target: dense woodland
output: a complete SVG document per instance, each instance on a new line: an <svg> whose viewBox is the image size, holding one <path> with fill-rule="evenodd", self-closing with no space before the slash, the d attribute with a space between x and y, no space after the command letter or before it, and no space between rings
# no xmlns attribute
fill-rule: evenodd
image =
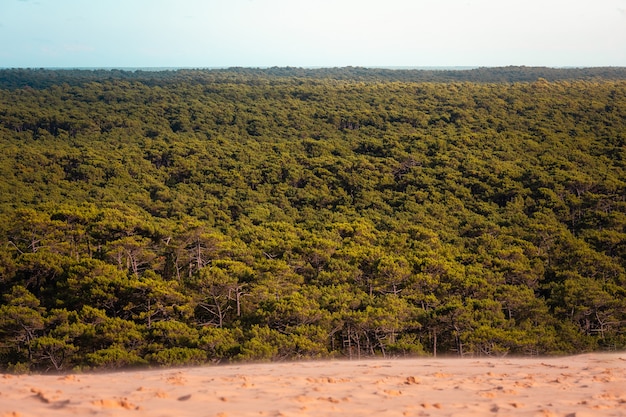
<svg viewBox="0 0 626 417"><path fill-rule="evenodd" d="M357 68L308 70L291 68L163 71L103 71L0 70L0 369L16 372L195 364L250 360L285 360L309 358L426 355L537 355L626 348L626 69L564 70L512 67L463 71L394 71Z"/></svg>

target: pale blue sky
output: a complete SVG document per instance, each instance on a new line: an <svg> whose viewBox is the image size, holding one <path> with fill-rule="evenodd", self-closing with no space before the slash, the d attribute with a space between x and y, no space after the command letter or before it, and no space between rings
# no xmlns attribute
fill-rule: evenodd
<svg viewBox="0 0 626 417"><path fill-rule="evenodd" d="M0 67L184 67L271 66L502 66L508 65L549 66L626 66L626 0L0 0Z"/></svg>

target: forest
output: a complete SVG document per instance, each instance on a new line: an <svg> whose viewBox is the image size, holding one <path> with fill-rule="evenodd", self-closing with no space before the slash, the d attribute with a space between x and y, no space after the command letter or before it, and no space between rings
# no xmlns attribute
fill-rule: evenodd
<svg viewBox="0 0 626 417"><path fill-rule="evenodd" d="M626 68L560 69L510 67L456 71L294 68L148 71L0 69L0 370L8 372L52 372L254 361L419 356L557 355L626 348Z"/></svg>

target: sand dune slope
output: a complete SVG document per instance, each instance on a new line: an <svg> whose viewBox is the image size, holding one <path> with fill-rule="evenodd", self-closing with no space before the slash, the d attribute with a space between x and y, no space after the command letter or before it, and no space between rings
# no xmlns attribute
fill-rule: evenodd
<svg viewBox="0 0 626 417"><path fill-rule="evenodd" d="M626 416L626 353L590 354L561 358L445 359L405 359L233 365L101 374L0 376L0 417L79 416L207 416L454 416Z"/></svg>

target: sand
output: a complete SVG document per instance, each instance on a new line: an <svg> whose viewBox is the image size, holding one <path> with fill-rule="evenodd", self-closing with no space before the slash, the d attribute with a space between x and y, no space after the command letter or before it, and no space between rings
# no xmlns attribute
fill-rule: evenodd
<svg viewBox="0 0 626 417"><path fill-rule="evenodd" d="M609 353L557 358L523 358L443 359L435 358L257 364L246 364L106 373L55 375L0 375L0 417L81 416L212 416L498 416L626 416L626 353Z"/></svg>

